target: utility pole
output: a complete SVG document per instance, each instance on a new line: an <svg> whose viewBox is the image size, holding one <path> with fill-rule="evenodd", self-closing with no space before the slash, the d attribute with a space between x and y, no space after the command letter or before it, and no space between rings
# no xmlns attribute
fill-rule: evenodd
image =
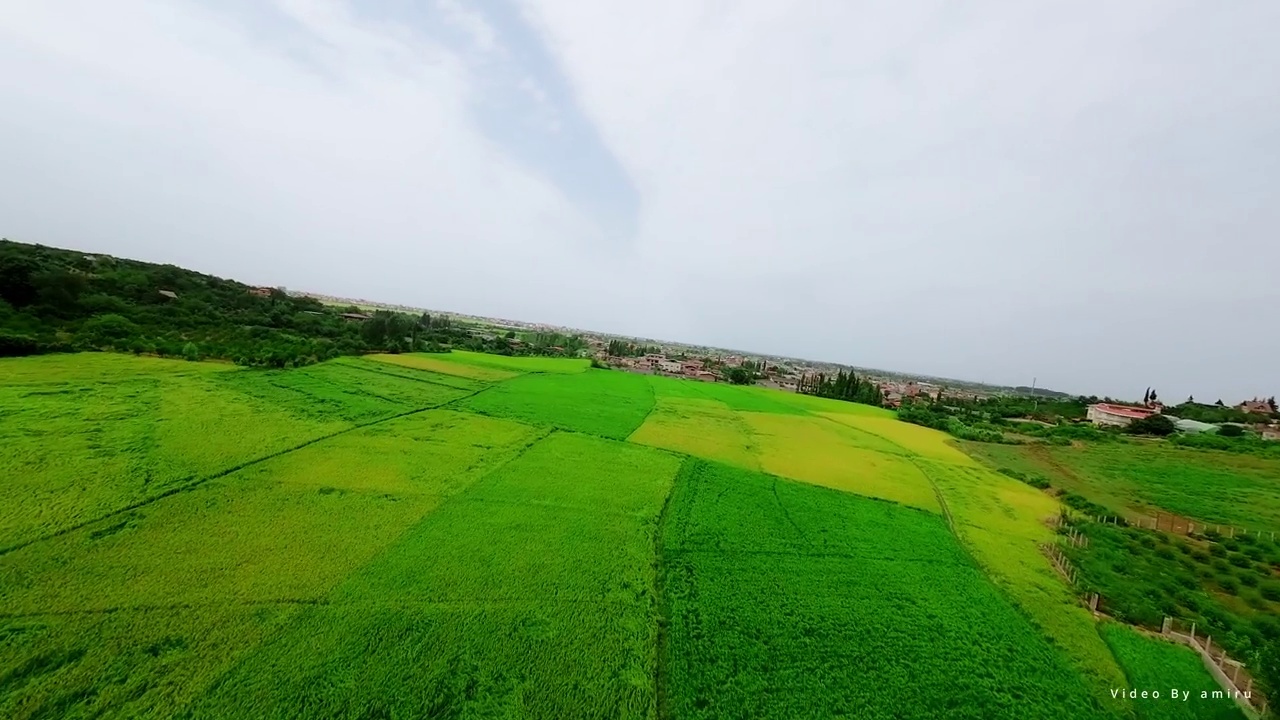
<svg viewBox="0 0 1280 720"><path fill-rule="evenodd" d="M1038 411L1038 396L1036 393L1036 386L1037 378L1033 376L1032 392L1033 398L1033 413Z"/></svg>

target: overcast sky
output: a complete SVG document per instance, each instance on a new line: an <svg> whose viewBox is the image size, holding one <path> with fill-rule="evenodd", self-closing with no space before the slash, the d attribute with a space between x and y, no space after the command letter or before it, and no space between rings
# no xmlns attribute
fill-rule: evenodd
<svg viewBox="0 0 1280 720"><path fill-rule="evenodd" d="M0 237L176 264L244 281L397 303L976 380L1136 398L1152 385L1167 399L1235 400L1280 391L1280 3L1274 0L1081 2L752 1L412 0L7 0L0 19Z"/></svg>

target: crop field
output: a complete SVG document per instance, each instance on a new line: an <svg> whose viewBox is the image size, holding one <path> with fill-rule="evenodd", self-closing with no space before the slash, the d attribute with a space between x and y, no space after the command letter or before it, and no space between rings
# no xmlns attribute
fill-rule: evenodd
<svg viewBox="0 0 1280 720"><path fill-rule="evenodd" d="M1199 655L1190 648L1146 636L1120 624L1108 622L1099 626L1099 631L1123 667L1128 680L1128 687L1159 691L1160 698L1137 699L1132 703L1140 720L1244 720L1245 716L1232 699L1214 698L1213 694L1222 690L1206 671ZM1185 698L1173 699L1170 691L1176 689L1190 693Z"/></svg>
<svg viewBox="0 0 1280 720"><path fill-rule="evenodd" d="M653 392L643 376L596 370L589 370L580 375L560 374L532 374L512 379L474 396L460 405L474 412L616 439L624 440L641 425L654 403Z"/></svg>
<svg viewBox="0 0 1280 720"><path fill-rule="evenodd" d="M1087 444L1070 447L966 445L966 450L992 465L1045 476L1053 486L1077 492L1102 505L1134 515L1152 515L1156 509L1167 511L1209 524L1228 524L1253 530L1280 528L1280 460L1237 453L1184 448L1154 443L1117 443L1109 444Z"/></svg>
<svg viewBox="0 0 1280 720"><path fill-rule="evenodd" d="M1063 648L1079 672L1089 679L1100 702L1111 702L1105 692L1123 682L1123 674L1096 631L1094 620L1042 554L1038 546L1054 539L1045 521L1058 512L1058 504L1049 496L1029 486L1002 475L974 467L919 461L946 501L958 537L994 582L1013 598L1045 635Z"/></svg>
<svg viewBox="0 0 1280 720"><path fill-rule="evenodd" d="M764 413L743 413L744 418L752 429L760 448L761 466L766 472L823 486L891 500L936 512L940 509L934 492L927 478L908 457L882 451L888 448L900 451L899 447L864 432L860 438L873 439L869 447L851 439L844 427L820 418L796 418Z"/></svg>
<svg viewBox="0 0 1280 720"><path fill-rule="evenodd" d="M976 571L937 515L718 465L691 462L673 497L663 539L664 598L671 625L665 648L669 711L675 717L741 717L764 718L829 717L900 718L1105 717L1066 660Z"/></svg>
<svg viewBox="0 0 1280 720"><path fill-rule="evenodd" d="M758 469L760 463L750 428L742 418L725 404L716 400L658 396L653 409L643 423L628 439L632 442L689 454L751 469Z"/></svg>
<svg viewBox="0 0 1280 720"><path fill-rule="evenodd" d="M435 373L481 381L500 381L520 375L520 371L492 366L444 360L439 355L427 354L379 354L367 356L362 362L374 361L382 364L428 371Z"/></svg>
<svg viewBox="0 0 1280 720"><path fill-rule="evenodd" d="M1059 511L1052 497L971 461L940 433L896 421L887 410L774 391L597 370L580 360L453 353L355 356L285 371L97 353L0 360L0 717L372 718L393 717L628 718L794 717L1127 718L1133 707L1107 696L1130 673L1037 547L1053 537L1043 521Z"/></svg>

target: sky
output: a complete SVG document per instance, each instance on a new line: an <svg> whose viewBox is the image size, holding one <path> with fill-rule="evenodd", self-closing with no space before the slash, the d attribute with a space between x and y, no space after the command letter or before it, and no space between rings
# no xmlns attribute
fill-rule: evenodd
<svg viewBox="0 0 1280 720"><path fill-rule="evenodd" d="M1130 399L1155 386L1163 399L1236 400L1280 393L1280 107L1280 2L1258 0L1221 3L1166 0L1012 2L667 0L633 3L568 0L58 0L8 0L0 27L0 237L179 265L255 284L906 372Z"/></svg>

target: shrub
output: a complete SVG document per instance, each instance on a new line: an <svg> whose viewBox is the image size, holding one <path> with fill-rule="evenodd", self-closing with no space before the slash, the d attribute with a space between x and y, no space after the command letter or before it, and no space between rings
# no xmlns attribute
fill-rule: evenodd
<svg viewBox="0 0 1280 720"><path fill-rule="evenodd" d="M1273 602L1280 602L1280 582L1270 581L1261 584L1260 591L1261 596L1266 599Z"/></svg>
<svg viewBox="0 0 1280 720"><path fill-rule="evenodd" d="M1233 575L1219 575L1217 578L1217 584L1226 592L1233 595L1238 594L1240 587L1239 583Z"/></svg>
<svg viewBox="0 0 1280 720"><path fill-rule="evenodd" d="M1223 437L1242 437L1244 434L1244 429L1241 425L1226 424L1219 427L1218 434Z"/></svg>
<svg viewBox="0 0 1280 720"><path fill-rule="evenodd" d="M1248 568L1252 567L1253 563L1248 557L1241 553L1230 553L1229 562L1234 566L1242 568Z"/></svg>
<svg viewBox="0 0 1280 720"><path fill-rule="evenodd" d="M1177 428L1173 421L1163 414L1156 414L1130 423L1126 428L1126 432L1133 434L1138 434L1160 436L1167 436L1173 434Z"/></svg>
<svg viewBox="0 0 1280 720"><path fill-rule="evenodd" d="M1259 583L1259 579L1257 575L1252 573L1243 573L1238 576L1242 585L1249 587L1257 587Z"/></svg>

